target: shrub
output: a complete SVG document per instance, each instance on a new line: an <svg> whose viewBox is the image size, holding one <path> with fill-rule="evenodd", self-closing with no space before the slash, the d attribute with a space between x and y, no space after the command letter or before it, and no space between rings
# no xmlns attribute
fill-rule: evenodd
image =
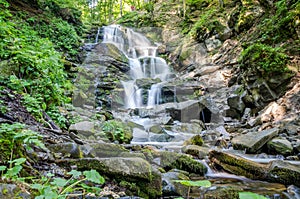
<svg viewBox="0 0 300 199"><path fill-rule="evenodd" d="M250 70L262 75L267 75L273 73L280 73L287 72L288 70L287 66L288 60L288 55L284 54L281 48L274 48L271 46L259 43L256 43L251 45L242 52L240 57L239 59L240 67L245 70Z"/></svg>
<svg viewBox="0 0 300 199"><path fill-rule="evenodd" d="M125 126L122 122L114 120L110 120L105 122L102 127L103 132L106 134L110 141L117 141L121 143L128 143L131 141L132 137L131 131L129 127Z"/></svg>

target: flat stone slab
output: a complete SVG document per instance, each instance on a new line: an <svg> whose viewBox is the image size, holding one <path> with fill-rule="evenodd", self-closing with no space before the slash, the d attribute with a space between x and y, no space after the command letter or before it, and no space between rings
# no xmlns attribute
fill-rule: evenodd
<svg viewBox="0 0 300 199"><path fill-rule="evenodd" d="M238 136L232 139L231 141L234 149L241 150L246 150L247 153L253 153L257 152L260 148L273 138L277 136L279 132L279 129L277 128L272 128L270 129L269 129L257 132L252 132Z"/></svg>

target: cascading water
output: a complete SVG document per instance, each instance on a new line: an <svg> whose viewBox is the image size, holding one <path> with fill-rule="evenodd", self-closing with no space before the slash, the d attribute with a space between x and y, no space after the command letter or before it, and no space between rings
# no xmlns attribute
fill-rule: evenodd
<svg viewBox="0 0 300 199"><path fill-rule="evenodd" d="M125 108L147 107L151 107L156 105L160 103L161 89L165 81L167 81L171 74L170 69L165 60L157 56L157 46L153 45L146 37L139 33L133 31L133 30L116 25L112 25L104 27L103 32L103 43L111 43L117 46L129 59L130 73L131 80L127 81L122 81L125 96L124 98ZM144 88L140 88L136 83L138 79L160 79L160 83L152 84L150 89L146 90ZM144 100L145 96L147 96L147 100Z"/></svg>

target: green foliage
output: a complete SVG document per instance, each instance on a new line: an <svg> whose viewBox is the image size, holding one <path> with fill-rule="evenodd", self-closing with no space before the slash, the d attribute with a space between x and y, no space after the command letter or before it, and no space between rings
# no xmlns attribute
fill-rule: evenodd
<svg viewBox="0 0 300 199"><path fill-rule="evenodd" d="M72 176L68 179L60 178L51 178L54 176L51 174L49 174L36 181L35 183L31 185L32 189L37 191L35 199L63 199L67 198L72 192L77 191L81 191L98 194L102 190L98 186L105 182L104 178L95 170L86 171L82 172L74 170L67 173ZM99 184L95 186L90 186L85 183L88 181L97 184Z"/></svg>
<svg viewBox="0 0 300 199"><path fill-rule="evenodd" d="M280 0L282 1L277 1L275 4L276 7L275 14L269 15L272 17L267 17L259 24L258 28L259 32L257 35L259 40L263 43L268 43L275 44L288 40L292 38L297 39L296 36L297 37L296 29L298 25L297 24L300 17L300 2L298 1L295 3L288 6L286 0Z"/></svg>
<svg viewBox="0 0 300 199"><path fill-rule="evenodd" d="M267 198L258 194L250 192L239 192L239 199L267 199Z"/></svg>
<svg viewBox="0 0 300 199"><path fill-rule="evenodd" d="M77 50L81 43L80 44L80 39L74 27L69 24L69 23L65 21L60 18L55 18L50 21L49 22L44 20L44 21L37 22L37 24L35 24L34 28L42 38L49 38L52 43L55 44L55 48L59 51L61 52L65 52L72 56L74 56L78 53Z"/></svg>
<svg viewBox="0 0 300 199"><path fill-rule="evenodd" d="M130 134L130 128L126 126L121 122L116 120L109 120L104 123L102 127L102 130L107 136L111 141L117 141L121 143L129 143L132 137L127 135Z"/></svg>
<svg viewBox="0 0 300 199"><path fill-rule="evenodd" d="M222 31L225 27L226 26L222 25L216 17L216 15L217 9L213 8L211 8L209 9L203 13L201 15L198 21L194 24L192 28L189 32L189 35L194 39L200 42L202 42L214 34Z"/></svg>
<svg viewBox="0 0 300 199"><path fill-rule="evenodd" d="M46 112L54 110L56 106L59 106L66 102L70 102L70 98L65 95L65 90L70 90L72 86L65 73L61 53L57 52L53 43L46 38L41 38L37 32L25 21L17 18L11 17L7 15L0 20L0 60L9 60L6 67L11 69L9 70L9 74L3 74L0 78L8 87L24 95L24 103L29 111L35 115L38 119L42 119L41 111L45 110ZM70 30L70 26L62 22L58 23L55 23L61 31L56 34L62 34L64 38L59 38L59 42L73 34L73 39L72 37L63 44L59 43L57 44L64 47L71 51L70 44L75 41L74 30ZM54 118L55 121L58 117Z"/></svg>
<svg viewBox="0 0 300 199"><path fill-rule="evenodd" d="M287 65L288 59L288 55L284 54L282 49L280 48L274 48L270 46L259 43L256 43L251 45L242 52L239 61L241 68L253 71L263 75L267 75L273 73L283 73L288 71Z"/></svg>
<svg viewBox="0 0 300 199"><path fill-rule="evenodd" d="M36 146L45 149L45 147L41 140L41 136L38 133L31 130L26 129L24 125L19 123L9 124L3 123L5 124L0 124L0 155L1 159L0 163L5 164L12 160L13 159L19 158L25 156L24 153L25 149L30 150L32 146Z"/></svg>
<svg viewBox="0 0 300 199"><path fill-rule="evenodd" d="M19 175L23 167L22 166L23 162L24 164L26 160L26 158L19 158L17 159L16 159L9 161L8 162L10 166L9 167L5 166L0 166L1 178L1 180L17 180L19 177Z"/></svg>

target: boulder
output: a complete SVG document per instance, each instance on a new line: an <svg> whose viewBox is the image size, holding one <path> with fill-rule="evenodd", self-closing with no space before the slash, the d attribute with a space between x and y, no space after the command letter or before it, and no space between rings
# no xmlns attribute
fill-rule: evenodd
<svg viewBox="0 0 300 199"><path fill-rule="evenodd" d="M189 180L189 178L185 172L178 170L172 170L163 174L162 175L162 181L163 189L162 187L163 195L165 196L184 195L187 193L188 189L189 188L179 183L173 182L176 180Z"/></svg>
<svg viewBox="0 0 300 199"><path fill-rule="evenodd" d="M209 153L209 148L195 145L188 145L184 147L183 146L182 150L184 153L192 155L198 157L200 159L204 159Z"/></svg>
<svg viewBox="0 0 300 199"><path fill-rule="evenodd" d="M293 147L291 143L287 139L279 137L277 137L268 142L267 144L269 152L269 153L274 154L290 155L293 151Z"/></svg>
<svg viewBox="0 0 300 199"><path fill-rule="evenodd" d="M229 172L240 176L244 176L248 178L258 180L262 179L266 179L267 175L267 171L268 167L265 165L257 163L253 161L249 160L246 159L236 155L229 152L226 152L214 150L209 152L209 159L210 159L212 163L220 166L224 169Z"/></svg>
<svg viewBox="0 0 300 199"><path fill-rule="evenodd" d="M261 180L265 181L283 183L281 184L289 185L294 184L292 185L300 186L300 172L299 165L290 163L286 161L280 160L276 160L272 161L268 164L261 164L244 158L229 151L225 152L226 151L218 151L214 150L209 152L209 157L212 163L222 167L225 170L236 175L243 176L252 179L257 180Z"/></svg>
<svg viewBox="0 0 300 199"><path fill-rule="evenodd" d="M240 135L232 139L232 142L231 140L234 149L245 150L249 153L254 153L258 151L260 149L269 141L273 138L277 136L279 132L279 129L277 128L273 128L269 129L257 132L250 132L246 134L242 135Z"/></svg>
<svg viewBox="0 0 300 199"><path fill-rule="evenodd" d="M200 175L204 175L207 171L207 169L205 165L198 161L193 159L191 156L185 154L181 154L173 152L167 151L162 151L161 153L160 151L158 162L159 162L161 167L162 167L166 170L177 169L183 170L191 173L195 173Z"/></svg>
<svg viewBox="0 0 300 199"><path fill-rule="evenodd" d="M299 187L300 185L300 167L299 165L295 165L281 160L277 160L270 163L268 171L268 179L273 182L278 182L282 183L286 185L295 185Z"/></svg>
<svg viewBox="0 0 300 199"><path fill-rule="evenodd" d="M73 124L69 127L69 131L71 132L75 132L84 136L89 136L94 134L95 133L94 124L95 123L87 121L84 121L80 122Z"/></svg>
<svg viewBox="0 0 300 199"><path fill-rule="evenodd" d="M20 187L14 184L2 184L1 182L0 187L0 199L16 198L25 199L29 199L32 197L27 193L23 193Z"/></svg>
<svg viewBox="0 0 300 199"><path fill-rule="evenodd" d="M112 157L110 158L93 158L71 159L65 159L56 161L57 164L68 167L71 165L76 165L79 170L86 170L95 169L104 176L108 177L113 177L113 179L119 182L123 180L136 183L142 193L139 195L144 195L150 198L158 198L162 193L161 173L156 170L145 160L141 158L134 157L130 158L124 157Z"/></svg>
<svg viewBox="0 0 300 199"><path fill-rule="evenodd" d="M181 122L188 122L193 119L200 119L200 116L202 111L205 107L199 101L195 100L188 100L190 101L181 102L174 105L176 106L168 108L166 110L174 120L177 120Z"/></svg>
<svg viewBox="0 0 300 199"><path fill-rule="evenodd" d="M56 158L59 156L62 158L82 158L84 154L81 149L80 149L78 144L70 142L71 143L63 143L53 144L46 147L53 153Z"/></svg>
<svg viewBox="0 0 300 199"><path fill-rule="evenodd" d="M99 158L110 157L119 157L125 152L130 152L122 146L123 145L108 143L93 143L89 144L82 145L78 148L84 153L84 157L95 157Z"/></svg>

